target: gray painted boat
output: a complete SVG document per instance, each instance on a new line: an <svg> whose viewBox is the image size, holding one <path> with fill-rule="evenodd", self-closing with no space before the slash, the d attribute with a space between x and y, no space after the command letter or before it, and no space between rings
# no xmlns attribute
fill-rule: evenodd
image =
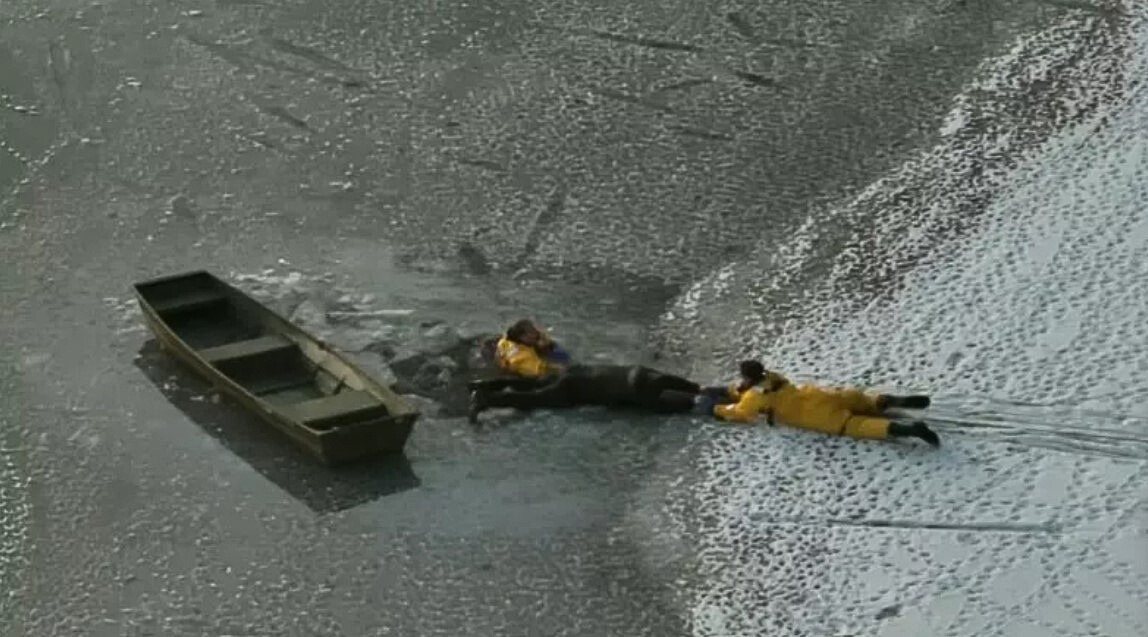
<svg viewBox="0 0 1148 637"><path fill-rule="evenodd" d="M163 348L201 375L240 406L267 422L327 465L336 465L365 457L401 451L419 415L411 404L329 346L236 288L206 271L192 271L133 284L145 321Z"/></svg>

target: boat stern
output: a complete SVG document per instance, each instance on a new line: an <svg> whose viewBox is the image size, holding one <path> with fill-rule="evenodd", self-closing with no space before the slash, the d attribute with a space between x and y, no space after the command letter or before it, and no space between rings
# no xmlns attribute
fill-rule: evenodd
<svg viewBox="0 0 1148 637"><path fill-rule="evenodd" d="M374 456L401 453L419 416L418 412L414 411L366 421L346 424L322 432L319 437L319 454L322 461L329 466L339 465Z"/></svg>

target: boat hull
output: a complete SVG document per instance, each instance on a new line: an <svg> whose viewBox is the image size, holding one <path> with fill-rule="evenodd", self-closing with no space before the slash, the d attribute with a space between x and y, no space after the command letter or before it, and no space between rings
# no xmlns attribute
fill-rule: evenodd
<svg viewBox="0 0 1148 637"><path fill-rule="evenodd" d="M136 295L146 324L163 350L215 387L232 402L274 428L312 456L327 465L338 465L375 456L401 452L419 416L418 412L400 396L371 377L331 347L275 313L239 290L205 272L197 271L142 282L135 285ZM267 401L205 359L203 347L198 349L187 342L161 313L145 291L160 285L178 285L183 278L210 276L225 295L271 335L282 337L299 346L324 369L335 368L358 387L378 398L386 407L386 413L351 419L338 425L318 430L292 417L289 409Z"/></svg>

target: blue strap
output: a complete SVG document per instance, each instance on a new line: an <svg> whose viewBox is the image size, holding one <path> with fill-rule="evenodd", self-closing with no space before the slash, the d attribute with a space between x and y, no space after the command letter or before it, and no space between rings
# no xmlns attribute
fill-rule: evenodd
<svg viewBox="0 0 1148 637"><path fill-rule="evenodd" d="M569 364L572 360L568 352L555 343L554 349L546 355L546 359L552 362L563 364Z"/></svg>
<svg viewBox="0 0 1148 637"><path fill-rule="evenodd" d="M721 386L709 386L703 388L701 393L708 397L710 397L715 401L728 400L728 388Z"/></svg>
<svg viewBox="0 0 1148 637"><path fill-rule="evenodd" d="M695 400L695 404L693 409L694 413L708 416L712 416L717 402L717 398L703 389L703 393L699 394Z"/></svg>

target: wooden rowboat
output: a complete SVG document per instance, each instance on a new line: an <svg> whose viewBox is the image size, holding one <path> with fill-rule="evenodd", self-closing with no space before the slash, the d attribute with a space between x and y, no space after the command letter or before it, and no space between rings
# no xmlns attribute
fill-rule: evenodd
<svg viewBox="0 0 1148 637"><path fill-rule="evenodd" d="M332 348L236 288L205 271L193 271L136 283L133 287L145 320L161 346L242 406L276 428L328 466L374 455L401 451L419 415L410 403L386 386L380 383Z"/></svg>

